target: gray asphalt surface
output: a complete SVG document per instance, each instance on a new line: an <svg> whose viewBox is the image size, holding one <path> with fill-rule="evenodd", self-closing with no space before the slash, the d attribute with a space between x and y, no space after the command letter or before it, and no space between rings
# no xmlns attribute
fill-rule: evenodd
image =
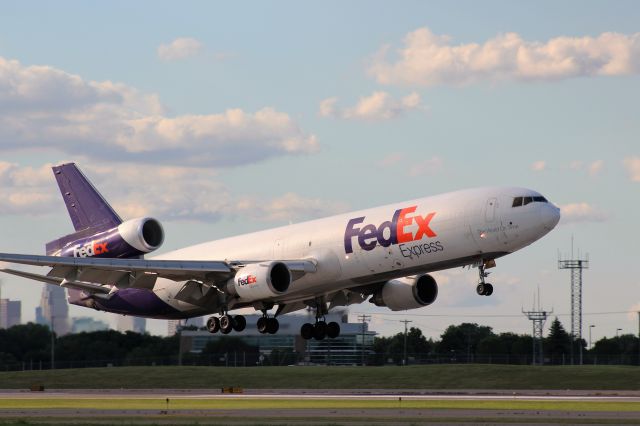
<svg viewBox="0 0 640 426"><path fill-rule="evenodd" d="M14 419L42 421L46 424L90 424L94 422L104 424L181 424L322 424L326 425L459 424L578 424L640 424L640 391L571 391L545 390L541 391L517 390L500 391L490 390L449 391L435 390L299 390L259 390L247 389L241 394L221 394L221 389L207 390L178 390L164 389L142 390L49 390L42 392L0 390L0 399L11 398L51 398L55 399L110 398L168 398L172 399L189 398L271 399L292 397L310 399L341 399L398 400L398 408L369 410L359 409L247 409L141 410L57 409L0 409L0 422ZM411 400L528 400L551 401L625 401L639 404L637 411L615 412L584 411L483 409L402 409L400 398L404 401Z"/></svg>

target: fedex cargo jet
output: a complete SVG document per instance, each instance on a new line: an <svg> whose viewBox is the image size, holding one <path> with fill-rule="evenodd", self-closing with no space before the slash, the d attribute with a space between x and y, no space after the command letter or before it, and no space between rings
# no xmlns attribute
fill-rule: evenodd
<svg viewBox="0 0 640 426"><path fill-rule="evenodd" d="M485 280L496 259L529 245L551 231L559 221L560 210L538 192L518 187L494 187L465 190L378 207L195 245L150 258L142 257L161 247L164 237L162 225L155 219L147 217L123 221L74 163L52 167L53 171L76 232L46 243L46 256L0 253L0 261L48 267L46 275L4 267L3 272L67 288L69 303L109 312L160 319L180 319L212 314L206 325L211 333L241 332L246 326L245 316L229 314L234 310L250 307L263 313L256 326L261 333L276 333L279 327L278 316L309 307L315 311L316 322L304 324L300 334L306 339L336 338L340 332L338 323L323 321L329 309L367 301L397 311L424 307L436 301L439 286L429 272L472 265L478 269L477 295L490 296L494 287Z"/></svg>

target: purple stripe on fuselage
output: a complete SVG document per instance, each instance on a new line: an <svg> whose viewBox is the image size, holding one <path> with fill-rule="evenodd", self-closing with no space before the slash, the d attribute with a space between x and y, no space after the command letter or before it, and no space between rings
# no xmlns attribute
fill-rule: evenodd
<svg viewBox="0 0 640 426"><path fill-rule="evenodd" d="M94 298L95 305L98 309L116 313L128 315L162 319L169 319L184 318L185 314L163 301L151 290L138 288L127 288L122 289L111 295L108 299Z"/></svg>

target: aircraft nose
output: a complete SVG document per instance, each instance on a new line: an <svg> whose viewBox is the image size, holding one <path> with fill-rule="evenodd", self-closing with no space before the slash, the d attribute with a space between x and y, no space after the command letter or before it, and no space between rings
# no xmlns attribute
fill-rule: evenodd
<svg viewBox="0 0 640 426"><path fill-rule="evenodd" d="M550 203L544 207L541 211L542 221L543 225L546 229L551 230L557 225L560 219L560 209L552 204Z"/></svg>

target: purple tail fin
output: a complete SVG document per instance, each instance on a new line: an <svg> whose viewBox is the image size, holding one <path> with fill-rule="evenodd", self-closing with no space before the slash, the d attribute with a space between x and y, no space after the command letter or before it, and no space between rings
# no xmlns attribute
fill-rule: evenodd
<svg viewBox="0 0 640 426"><path fill-rule="evenodd" d="M123 221L73 162L52 167L56 179L73 225L76 232L46 244L46 252L50 255L56 253L68 243L79 238L116 227Z"/></svg>
<svg viewBox="0 0 640 426"><path fill-rule="evenodd" d="M68 211L74 227L76 231L80 231L89 228L97 229L102 228L106 229L111 228L120 224L122 220L91 183L77 167L73 162L52 167L56 179Z"/></svg>

